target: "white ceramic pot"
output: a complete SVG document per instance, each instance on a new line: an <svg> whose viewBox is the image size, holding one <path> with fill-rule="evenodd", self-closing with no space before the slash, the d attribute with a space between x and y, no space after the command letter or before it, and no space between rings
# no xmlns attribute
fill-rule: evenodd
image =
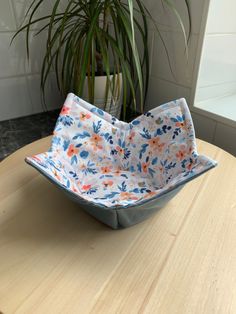
<svg viewBox="0 0 236 314"><path fill-rule="evenodd" d="M113 98L111 91L109 91L108 96L107 103L105 103L106 95L106 86L107 76L96 76L95 79L95 92L94 105L108 112L112 115L118 118L119 118L121 113L122 99L122 73L120 73L115 75L115 85L117 82L119 78L120 84L120 91L117 90ZM87 101L89 101L88 90L88 86L87 79L86 77L84 87L83 94L82 98ZM113 75L111 75L110 78L111 82L113 82Z"/></svg>

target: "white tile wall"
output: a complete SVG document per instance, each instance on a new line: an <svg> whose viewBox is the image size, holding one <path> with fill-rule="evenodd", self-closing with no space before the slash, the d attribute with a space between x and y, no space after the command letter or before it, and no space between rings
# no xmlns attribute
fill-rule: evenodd
<svg viewBox="0 0 236 314"><path fill-rule="evenodd" d="M30 59L26 61L25 68L26 73L39 73L41 70L42 63L46 48L46 31L42 32L36 36L35 37L35 32L31 32L30 35L30 43L31 41L30 50ZM25 41L24 44L25 46Z"/></svg>
<svg viewBox="0 0 236 314"><path fill-rule="evenodd" d="M236 4L235 0L222 1L220 0L211 0L210 3L207 20L202 53L198 78L195 102L196 106L199 102L214 98L236 93L236 21L235 16L236 8Z"/></svg>
<svg viewBox="0 0 236 314"><path fill-rule="evenodd" d="M224 33L236 33L236 21L235 17L236 7L236 1L234 0L229 0L225 1L219 0L211 0L210 3L208 19L207 24L207 32L208 34L213 33L217 34Z"/></svg>
<svg viewBox="0 0 236 314"><path fill-rule="evenodd" d="M198 81L198 87L208 86L236 81L236 34L231 34L226 34L206 35L205 37L200 68L200 71Z"/></svg>
<svg viewBox="0 0 236 314"><path fill-rule="evenodd" d="M42 101L42 95L40 89L40 76L39 74L36 74L32 75L28 75L27 78L27 86L29 93L30 99L32 106L32 113L36 113L42 110L42 108L45 108L45 104ZM46 94L46 109L55 109L59 107L63 104L63 98L58 90L56 83L56 78L54 73L51 73L50 78L49 76L48 86Z"/></svg>
<svg viewBox="0 0 236 314"><path fill-rule="evenodd" d="M35 38L33 32L30 33L30 58L28 62L26 55L25 37L22 32L10 46L11 39L15 32L22 22L27 8L31 0L1 0L0 3L0 121L3 120L31 114L42 111L43 107L41 100L39 89L39 73L41 69L42 57L45 50L45 43L46 33L44 32ZM51 76L51 83L53 87L48 88L48 100L49 98L48 108L50 109L61 106L61 100L55 85L55 77ZM49 1L44 1L42 5L42 14L46 14L53 3Z"/></svg>
<svg viewBox="0 0 236 314"><path fill-rule="evenodd" d="M32 107L29 96L26 83L26 77L22 76L23 77L13 77L5 79L0 79L0 120L5 120L11 118L15 118L21 116L27 115L32 111Z"/></svg>
<svg viewBox="0 0 236 314"><path fill-rule="evenodd" d="M220 0L210 0L210 4L207 19L204 40L196 90L195 105L205 111L208 116L212 113L212 122L215 118L215 130L212 139L212 131L210 131L209 141L236 155L236 128L232 127L235 123L235 106L236 84L236 21L235 16L236 8L236 4L235 0L222 1ZM197 127L200 131L201 138L208 137L206 131L202 116L199 116L197 120ZM212 124L209 120L209 126ZM227 125L222 123L229 123Z"/></svg>
<svg viewBox="0 0 236 314"><path fill-rule="evenodd" d="M13 34L12 32L0 32L0 78L3 78L12 76L16 76L25 74L26 55L24 54L26 53L23 34L20 34L12 44L10 47L10 44Z"/></svg>

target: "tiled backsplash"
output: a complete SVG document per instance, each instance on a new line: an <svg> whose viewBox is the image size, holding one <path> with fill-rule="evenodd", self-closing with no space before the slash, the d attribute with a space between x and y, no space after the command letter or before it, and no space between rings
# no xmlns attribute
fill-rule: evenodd
<svg viewBox="0 0 236 314"><path fill-rule="evenodd" d="M26 54L25 37L23 33L18 36L10 47L11 40L15 32L22 22L28 5L31 1L15 0L1 0L0 3L0 121L17 117L33 114L43 110L43 106L40 95L40 71L43 53L44 53L45 33L33 38L34 33L31 32L30 58L28 61ZM47 95L47 109L53 109L59 107L61 103L61 98L58 92L55 82L55 77L52 72L50 79ZM42 7L46 13L50 5L50 1L46 1Z"/></svg>
<svg viewBox="0 0 236 314"><path fill-rule="evenodd" d="M235 16L236 8L236 4L235 0L221 1L213 1L211 0L209 8L203 47L199 74L195 101L196 105L200 102L207 100L211 98L221 97L229 94L236 93L236 21Z"/></svg>

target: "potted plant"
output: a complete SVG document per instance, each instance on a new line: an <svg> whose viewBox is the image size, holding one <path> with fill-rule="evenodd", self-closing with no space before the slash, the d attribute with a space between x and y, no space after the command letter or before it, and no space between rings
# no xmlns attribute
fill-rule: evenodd
<svg viewBox="0 0 236 314"><path fill-rule="evenodd" d="M33 0L26 14L27 20L16 33L13 39L22 31L26 31L27 54L29 58L29 32L35 24L42 21L46 23L35 33L38 34L47 29L47 38L46 49L41 72L41 88L44 96L45 86L49 74L53 69L56 74L58 87L63 94L71 91L92 103L119 116L122 102L123 117L126 117L127 108L136 111L136 101L138 93L140 102L138 110L142 111L147 93L149 74L148 29L148 19L150 19L157 25L142 0L87 0L67 0L63 10L59 10L62 0L54 0L51 12L46 16L36 17L41 6L43 6L46 0ZM184 36L185 32L180 16L169 0L163 0L174 12L182 27ZM137 37L141 41L137 49Z"/></svg>

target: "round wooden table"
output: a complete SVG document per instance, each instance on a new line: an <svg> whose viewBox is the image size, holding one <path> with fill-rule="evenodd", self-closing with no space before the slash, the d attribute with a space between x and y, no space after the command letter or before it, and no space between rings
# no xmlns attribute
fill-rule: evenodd
<svg viewBox="0 0 236 314"><path fill-rule="evenodd" d="M198 140L198 152L208 155L220 163L217 167L187 184L169 204L146 221L128 229L114 231L89 216L57 188L35 170L24 163L25 156L45 151L49 146L50 138L44 138L21 149L9 157L0 164L0 311L6 314L16 313L31 314L117 313L200 314L236 313L236 159L219 148Z"/></svg>

